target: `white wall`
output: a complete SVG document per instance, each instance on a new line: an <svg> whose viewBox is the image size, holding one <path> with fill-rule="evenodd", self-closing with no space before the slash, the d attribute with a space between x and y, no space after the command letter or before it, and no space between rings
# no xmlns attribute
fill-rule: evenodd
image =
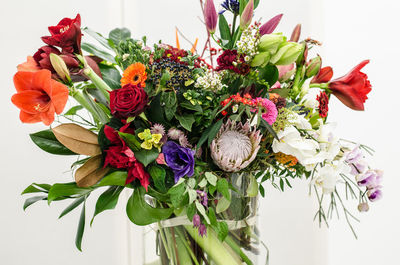
<svg viewBox="0 0 400 265"><path fill-rule="evenodd" d="M263 17L264 21L280 12L285 14L278 29L289 35L294 25L301 22L303 26L304 37L313 37L325 43L321 51L325 63L333 65L336 77L342 75L364 58L372 58L371 65L365 67L374 86L364 112L351 112L335 99L331 102L330 120L339 122L338 134L346 138L359 140L372 146L378 151L372 163L386 171L384 200L373 205L371 211L361 218L363 223L355 225L360 237L358 241L354 240L344 221L334 222L328 233L312 221L316 201L307 197L307 183L299 181L294 184L294 189L283 194L267 187L267 197L261 205L261 224L263 239L271 249L271 265L298 265L381 264L381 260L386 260L385 264L396 264L396 251L400 250L395 240L400 236L398 225L400 218L396 188L400 184L396 174L396 163L399 156L397 137L397 99L400 95L395 81L398 56L399 5L389 0L373 1L316 0L294 1L287 0L273 1L262 0L255 18ZM0 133L0 163L2 182L0 224L0 264L14 265L37 264L136 264L142 252L139 229L128 223L124 210L124 203L120 204L117 211L105 213L97 217L92 228L87 227L83 244L84 252L80 253L73 247L78 217L78 211L57 221L57 216L63 207L54 204L50 208L43 203L31 206L25 214L22 210L23 198L19 195L23 188L33 182L65 182L71 179L68 169L71 160L47 154L36 148L27 134L43 129L42 125L25 125L20 123L17 110L9 100L14 91L12 80L16 65L24 60L26 55L31 54L41 45L39 37L46 34L46 27L56 23L61 17L72 17L79 11L82 16L82 24L105 34L114 27L124 25L131 29L134 36L148 35L150 43L160 39L168 43L175 44L174 27L178 26L189 39L204 38L205 32L198 18L201 14L197 0L129 0L113 1L109 0L81 1L20 0L3 2L0 11L0 44L2 55L0 82L3 88L0 103L2 122ZM87 218L91 217L94 208L88 207ZM181 45L190 48L182 38Z"/></svg>

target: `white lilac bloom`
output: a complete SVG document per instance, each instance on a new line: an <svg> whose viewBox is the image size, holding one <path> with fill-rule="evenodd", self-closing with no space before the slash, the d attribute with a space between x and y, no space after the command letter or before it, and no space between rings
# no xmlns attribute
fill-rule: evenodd
<svg viewBox="0 0 400 265"><path fill-rule="evenodd" d="M247 167L255 158L260 147L260 143L262 136L259 130L254 127L252 128L248 122L244 124L228 120L221 128L212 142L210 147L211 151L211 156L214 162L218 167L227 172L236 172Z"/></svg>
<svg viewBox="0 0 400 265"><path fill-rule="evenodd" d="M218 91L222 89L226 86L222 82L223 75L223 71L219 72L216 72L210 69L207 69L204 75L197 78L195 85L196 88L201 88L207 90L214 91Z"/></svg>
<svg viewBox="0 0 400 265"><path fill-rule="evenodd" d="M349 169L348 165L347 165L341 161L337 161L334 163L326 163L322 166L317 168L315 174L316 176L313 180L313 184L317 186L321 187L324 194L329 194L333 192L334 192L336 185L339 181L341 179L340 175L348 173Z"/></svg>

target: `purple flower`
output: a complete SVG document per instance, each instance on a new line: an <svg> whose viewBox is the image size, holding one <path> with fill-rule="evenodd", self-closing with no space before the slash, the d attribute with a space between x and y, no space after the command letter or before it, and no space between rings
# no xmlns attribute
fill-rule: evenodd
<svg viewBox="0 0 400 265"><path fill-rule="evenodd" d="M193 221L193 225L195 228L199 228L201 224L200 216L197 214L196 213L193 217L192 223Z"/></svg>
<svg viewBox="0 0 400 265"><path fill-rule="evenodd" d="M208 197L206 192L204 191L196 190L196 191L198 195L199 200L201 204L207 207L208 205Z"/></svg>
<svg viewBox="0 0 400 265"><path fill-rule="evenodd" d="M239 14L240 6L240 4L238 0L226 0L220 5L226 10L223 10L218 14L222 14L227 10L230 11L235 14Z"/></svg>
<svg viewBox="0 0 400 265"><path fill-rule="evenodd" d="M195 162L194 157L195 151L189 148L183 147L172 141L168 141L167 143L163 145L162 149L162 153L164 154L166 164L173 170L174 174L175 183L177 183L181 177L187 176L191 177L194 173L194 166Z"/></svg>
<svg viewBox="0 0 400 265"><path fill-rule="evenodd" d="M351 170L350 174L354 175L355 176L359 174L364 173L367 168L367 164L364 159L364 156L359 147L360 146L356 146L353 150L347 153L345 162L346 161L348 163L351 168Z"/></svg>
<svg viewBox="0 0 400 265"><path fill-rule="evenodd" d="M369 189L373 189L379 186L382 180L383 174L383 172L378 170L368 170L366 173L357 177L357 184L360 186L365 186Z"/></svg>
<svg viewBox="0 0 400 265"><path fill-rule="evenodd" d="M200 224L198 231L200 236L202 236L202 237L207 234L207 229L205 225L204 224Z"/></svg>
<svg viewBox="0 0 400 265"><path fill-rule="evenodd" d="M382 192L380 188L381 187L378 187L370 190L368 190L367 194L370 201L373 202L378 200L382 198Z"/></svg>
<svg viewBox="0 0 400 265"><path fill-rule="evenodd" d="M261 36L267 34L271 34L275 30L279 23L283 15L284 14L279 14L271 19L260 27L260 34Z"/></svg>
<svg viewBox="0 0 400 265"><path fill-rule="evenodd" d="M218 15L215 8L213 0L206 0L204 8L204 12L205 22L207 29L210 33L211 34L215 33L216 27L217 25Z"/></svg>

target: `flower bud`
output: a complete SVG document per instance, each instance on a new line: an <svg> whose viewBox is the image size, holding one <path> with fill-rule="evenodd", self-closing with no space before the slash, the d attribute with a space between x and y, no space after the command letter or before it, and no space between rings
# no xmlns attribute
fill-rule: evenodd
<svg viewBox="0 0 400 265"><path fill-rule="evenodd" d="M265 65L269 62L270 58L271 57L269 52L262 52L258 54L253 58L253 59L250 65L253 67L261 66Z"/></svg>
<svg viewBox="0 0 400 265"><path fill-rule="evenodd" d="M284 14L279 14L271 19L260 27L260 31L259 32L261 36L265 35L266 34L271 34L275 30L279 23L283 15Z"/></svg>
<svg viewBox="0 0 400 265"><path fill-rule="evenodd" d="M247 4L242 13L240 19L240 26L241 30L243 30L247 28L250 24L252 20L253 16L254 6L254 0L250 0Z"/></svg>
<svg viewBox="0 0 400 265"><path fill-rule="evenodd" d="M283 82L289 79L296 71L294 63L292 64L291 64L283 66L277 66L278 70L279 70L279 81Z"/></svg>
<svg viewBox="0 0 400 265"><path fill-rule="evenodd" d="M301 32L301 24L297 24L292 33L290 40L292 42L298 42L300 38Z"/></svg>
<svg viewBox="0 0 400 265"><path fill-rule="evenodd" d="M310 60L307 65L306 72L306 77L309 78L310 78L318 74L320 70L322 62L322 60L320 56L318 54L318 56Z"/></svg>
<svg viewBox="0 0 400 265"><path fill-rule="evenodd" d="M294 42L288 42L280 45L278 52L274 55L272 57L270 61L272 63L276 65L287 65L292 63L296 61L301 53L302 53L303 47L302 45Z"/></svg>
<svg viewBox="0 0 400 265"><path fill-rule="evenodd" d="M368 203L364 202L365 203L360 203L358 206L358 210L361 212L367 212L369 210L369 206Z"/></svg>
<svg viewBox="0 0 400 265"><path fill-rule="evenodd" d="M271 53L269 54L274 54L277 52L278 48L282 43L286 41L286 37L284 36L280 33L277 33L273 34L268 34L264 35L260 38L260 42L258 47L260 51L267 51Z"/></svg>
<svg viewBox="0 0 400 265"><path fill-rule="evenodd" d="M51 53L50 56L50 61L54 69L60 78L64 81L70 81L70 73L63 59L59 56L53 53Z"/></svg>
<svg viewBox="0 0 400 265"><path fill-rule="evenodd" d="M213 0L206 0L204 8L204 12L205 22L207 29L211 35L212 34L215 33L216 27L217 26L218 14L217 14Z"/></svg>

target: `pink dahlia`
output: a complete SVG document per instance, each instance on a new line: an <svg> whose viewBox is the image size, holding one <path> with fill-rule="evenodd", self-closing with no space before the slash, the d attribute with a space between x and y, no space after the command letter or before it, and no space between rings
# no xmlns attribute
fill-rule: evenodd
<svg viewBox="0 0 400 265"><path fill-rule="evenodd" d="M269 124L272 125L276 120L278 113L276 106L273 102L265 98L257 98L253 100L254 105L261 107L262 114L262 118Z"/></svg>

